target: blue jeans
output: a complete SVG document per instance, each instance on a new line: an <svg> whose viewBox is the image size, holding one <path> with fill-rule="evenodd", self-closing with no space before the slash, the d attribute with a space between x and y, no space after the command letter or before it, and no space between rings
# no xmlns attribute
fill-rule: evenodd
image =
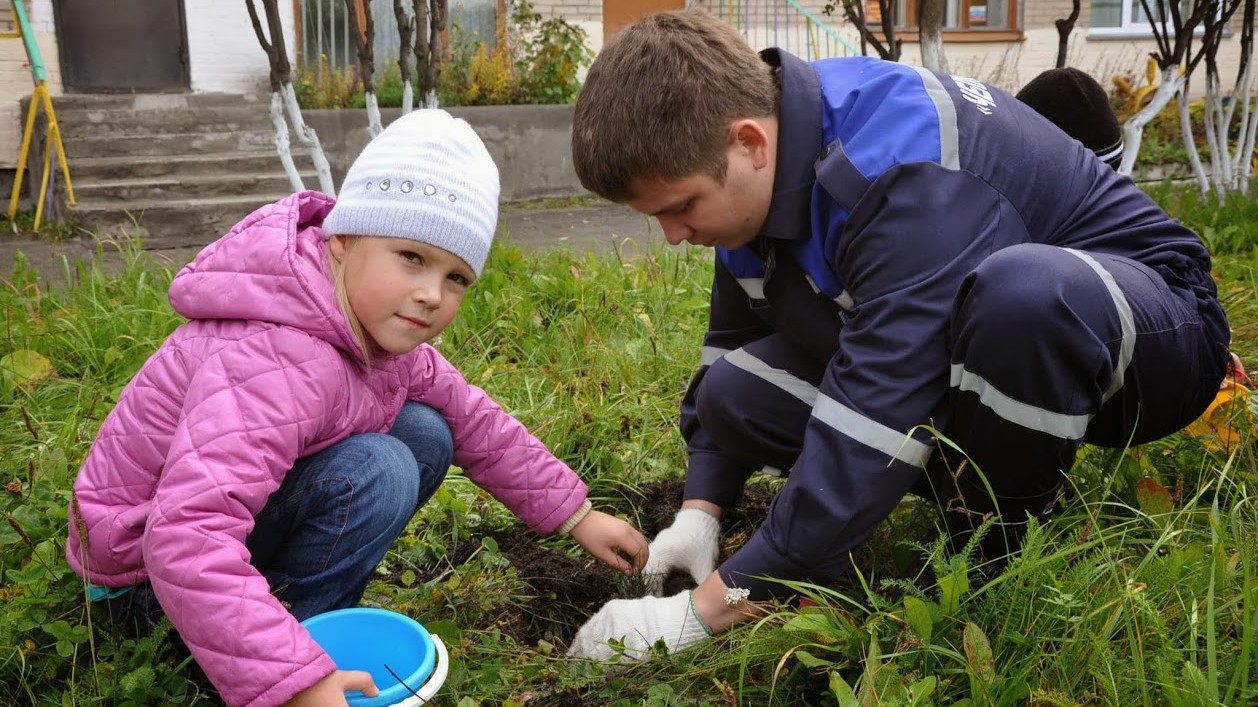
<svg viewBox="0 0 1258 707"><path fill-rule="evenodd" d="M253 532L245 539L252 563L267 579L273 594L300 620L328 611L357 605L375 568L418 509L435 493L453 459L453 441L449 427L442 415L422 404L408 401L388 434L355 434L313 455L299 459L257 517ZM126 629L147 636L163 615L147 582L108 602L110 615Z"/></svg>

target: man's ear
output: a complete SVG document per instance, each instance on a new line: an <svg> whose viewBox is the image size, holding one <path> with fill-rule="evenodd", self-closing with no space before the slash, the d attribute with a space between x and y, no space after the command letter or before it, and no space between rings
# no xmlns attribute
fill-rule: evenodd
<svg viewBox="0 0 1258 707"><path fill-rule="evenodd" d="M730 147L744 150L747 155L751 157L754 165L758 169L765 167L768 163L770 155L769 135L764 126L757 120L750 118L735 120L730 127Z"/></svg>

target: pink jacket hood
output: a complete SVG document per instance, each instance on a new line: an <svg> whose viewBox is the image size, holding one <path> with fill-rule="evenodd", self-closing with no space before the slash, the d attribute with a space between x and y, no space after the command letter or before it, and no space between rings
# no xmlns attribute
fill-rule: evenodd
<svg viewBox="0 0 1258 707"><path fill-rule="evenodd" d="M191 320L252 320L293 327L325 341L361 361L361 353L338 306L319 228L335 202L323 193L307 191L253 212L217 241L208 246L176 275L168 296L175 311ZM261 237L260 231L280 227L283 237Z"/></svg>
<svg viewBox="0 0 1258 707"><path fill-rule="evenodd" d="M356 433L388 432L406 400L420 401L443 413L454 437L454 464L540 534L553 531L583 505L588 489L565 464L430 346L424 344L408 354L381 357L367 370L336 302L320 226L334 201L318 192L303 192L257 210L178 272L169 292L173 307L191 320L177 328L128 384L104 422L75 482L66 557L75 571L97 586L122 587L149 580L171 621L228 704L261 707L281 704L331 672L336 666L272 594L264 577L250 564L245 542L256 516L296 461Z"/></svg>

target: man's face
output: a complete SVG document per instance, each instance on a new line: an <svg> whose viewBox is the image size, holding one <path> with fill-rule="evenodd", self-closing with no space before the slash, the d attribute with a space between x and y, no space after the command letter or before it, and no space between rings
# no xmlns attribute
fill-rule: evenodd
<svg viewBox="0 0 1258 707"><path fill-rule="evenodd" d="M685 242L700 246L736 249L748 245L760 232L771 203L774 171L766 134L760 129L743 140L737 131L727 150L728 168L723 183L706 174L694 174L676 181L656 179L637 179L631 185L634 197L626 202L632 209L657 218L667 240L672 246Z"/></svg>

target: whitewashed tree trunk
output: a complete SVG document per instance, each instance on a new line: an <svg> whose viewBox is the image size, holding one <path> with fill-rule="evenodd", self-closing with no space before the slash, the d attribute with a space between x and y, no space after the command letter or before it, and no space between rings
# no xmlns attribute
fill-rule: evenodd
<svg viewBox="0 0 1258 707"><path fill-rule="evenodd" d="M1184 80L1177 76L1178 67L1173 66L1163 70L1161 83L1149 102L1144 108L1129 119L1123 126L1124 142L1123 158L1118 172L1127 176L1131 175L1138 155L1144 126L1164 108L1177 94Z"/></svg>
<svg viewBox="0 0 1258 707"><path fill-rule="evenodd" d="M1253 169L1253 158L1255 147L1255 137L1258 132L1258 106L1246 98L1245 105L1246 117L1242 124L1244 125L1243 138L1243 148L1236 157L1238 163L1234 173L1239 182L1238 187L1242 194L1247 194L1250 179ZM1246 69L1248 74L1252 74L1251 70ZM1247 88L1245 95L1249 96Z"/></svg>
<svg viewBox="0 0 1258 707"><path fill-rule="evenodd" d="M437 94L435 90L429 90L424 98L423 105L424 108L432 109L439 108Z"/></svg>
<svg viewBox="0 0 1258 707"><path fill-rule="evenodd" d="M1232 92L1232 100L1228 110L1228 122L1239 106L1240 114L1238 132L1240 145L1232 156L1231 163L1232 182L1228 188L1238 190L1243 194L1247 194L1249 177L1251 176L1255 138L1255 132L1258 127L1258 118L1255 114L1253 101L1250 97L1253 83L1253 57L1250 53Z"/></svg>
<svg viewBox="0 0 1258 707"><path fill-rule="evenodd" d="M934 36L922 36L921 50L923 66L935 72L946 73L950 71L944 50L942 34L935 34Z"/></svg>
<svg viewBox="0 0 1258 707"><path fill-rule="evenodd" d="M373 138L382 132L381 115L378 103L378 98L376 93L373 91L365 94L366 102L366 108L368 115L368 126L369 134Z"/></svg>
<svg viewBox="0 0 1258 707"><path fill-rule="evenodd" d="M403 0L394 0L393 5L396 26L399 34L399 50L397 62L403 85L403 92L401 110L402 115L406 115L413 110L414 102L414 91L411 78L410 59L415 28L415 21Z"/></svg>
<svg viewBox="0 0 1258 707"><path fill-rule="evenodd" d="M321 191L330 196L335 197L336 193L329 164L320 143L316 132L305 123L291 82L285 82L282 86L283 99L287 110L287 114L297 134L299 142L309 150L318 176Z"/></svg>
<svg viewBox="0 0 1258 707"><path fill-rule="evenodd" d="M921 14L919 19L920 39L920 48L923 66L929 70L941 73L949 73L949 68L944 49L942 34L942 27L944 11L944 0L923 0L921 4Z"/></svg>
<svg viewBox="0 0 1258 707"><path fill-rule="evenodd" d="M1200 158L1193 136L1190 118L1189 102L1185 96L1178 101L1181 137L1185 145L1191 171L1199 192L1203 194L1208 190L1210 182ZM1217 155L1217 146L1213 138L1213 131L1210 126L1210 117L1206 116L1207 141L1211 144L1212 155Z"/></svg>
<svg viewBox="0 0 1258 707"><path fill-rule="evenodd" d="M275 142L278 155L288 177L293 191L297 192L305 190L305 185L296 167L291 154L289 133L284 114L284 99L281 93L276 92L272 94L270 111L271 117L276 133Z"/></svg>
<svg viewBox="0 0 1258 707"><path fill-rule="evenodd" d="M1232 148L1229 138L1229 126L1235 111L1232 106L1223 107L1223 96L1217 76L1211 76L1208 72L1204 114L1207 143L1210 148L1211 161L1210 182L1221 196L1233 185L1232 168ZM1180 115L1182 120L1189 120L1188 110L1183 110ZM1186 139L1192 138L1190 132Z"/></svg>

